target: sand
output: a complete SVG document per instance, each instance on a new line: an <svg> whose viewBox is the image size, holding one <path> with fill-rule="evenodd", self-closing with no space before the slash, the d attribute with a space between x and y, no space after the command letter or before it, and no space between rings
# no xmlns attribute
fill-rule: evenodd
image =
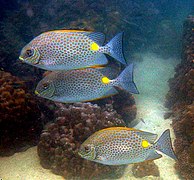
<svg viewBox="0 0 194 180"><path fill-rule="evenodd" d="M163 116L167 109L165 109L163 105L165 100L165 96L168 90L168 78L173 77L174 71L174 67L180 61L172 59L163 59L158 57L154 54L150 53L142 54L141 55L143 58L143 62L136 63L135 66L134 79L138 87L140 94L135 96L138 110L137 118L141 118L146 122L144 123L142 122L137 125L136 128L158 134L160 136L162 132L166 129L170 129L171 133L172 141L174 137L173 131L170 125L171 119L164 120ZM54 174L49 170L42 168L40 164L38 159L36 147L33 147L24 152L17 153L10 157L6 157L0 158L0 177L4 180L61 180L65 178L63 178ZM138 179L169 180L180 180L174 168L174 160L164 155L163 157L155 161L159 168L160 173L160 177L153 177L151 176ZM130 179L131 180L136 179L132 174L131 169L132 165L129 165L121 179L124 180Z"/></svg>
<svg viewBox="0 0 194 180"><path fill-rule="evenodd" d="M173 130L171 126L171 119L163 119L164 113L168 111L164 106L165 100L165 96L169 89L168 85L168 81L174 74L174 67L181 61L174 59L168 58L170 59L164 59L157 57L157 55L150 53L140 55L143 57L143 62L135 64L134 79L138 87L140 94L135 96L137 107L138 113L137 118L142 118L145 123L141 122L135 128L139 129L158 134L158 138L166 129L170 129L172 141L174 140L174 135ZM163 157L155 161L159 168L160 174L160 179L169 180L178 180L180 179L175 171L174 166L175 161L163 154ZM149 179L156 179L156 177L146 177Z"/></svg>
<svg viewBox="0 0 194 180"><path fill-rule="evenodd" d="M37 147L33 147L24 152L19 153L15 153L13 156L0 158L0 177L4 180L63 180L64 178L60 176L58 176L50 172L50 170L45 169L41 167L39 161L37 153Z"/></svg>

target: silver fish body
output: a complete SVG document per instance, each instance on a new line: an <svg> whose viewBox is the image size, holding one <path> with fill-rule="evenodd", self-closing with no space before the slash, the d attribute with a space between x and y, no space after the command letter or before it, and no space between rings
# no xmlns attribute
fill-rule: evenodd
<svg viewBox="0 0 194 180"><path fill-rule="evenodd" d="M113 95L118 93L114 86L120 86L126 88L129 92L138 93L135 85L132 79L131 80L132 74L132 70L133 66L131 64L123 71L119 77L112 80L102 74L100 70L93 68L82 69L66 71L62 71L52 72L42 80L38 84L35 93L40 96L54 101L68 103L89 101L98 99Z"/></svg>
<svg viewBox="0 0 194 180"><path fill-rule="evenodd" d="M162 155L158 154L156 150L160 151L175 159L176 159L172 149L169 133L169 130L165 131L159 140L155 143L157 136L158 135L147 132L141 131L135 129L123 127L114 127L101 130L95 133L86 140L81 146L79 152L80 156L86 159L100 163L108 165L118 165L134 163L141 162L148 160L153 160L162 157Z"/></svg>
<svg viewBox="0 0 194 180"><path fill-rule="evenodd" d="M121 44L122 35L121 33L116 36L116 38L113 38L113 43L107 44L106 46L102 46L105 38L103 33L95 33L86 31L58 30L53 31L45 32L36 37L22 49L21 53L19 58L25 62L34 66L47 70L66 70L77 69L96 66L108 64L108 60L104 54L116 54L115 57L125 64L124 58L122 54L122 42ZM114 42L118 42L117 43L118 48L114 47Z"/></svg>

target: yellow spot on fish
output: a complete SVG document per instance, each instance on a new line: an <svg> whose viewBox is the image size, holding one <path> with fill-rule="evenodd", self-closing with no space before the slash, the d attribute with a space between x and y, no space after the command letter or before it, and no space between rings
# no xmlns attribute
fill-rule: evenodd
<svg viewBox="0 0 194 180"><path fill-rule="evenodd" d="M143 140L141 145L142 145L143 148L146 148L150 146L149 142L147 140Z"/></svg>
<svg viewBox="0 0 194 180"><path fill-rule="evenodd" d="M100 50L99 49L99 45L95 43L92 43L91 46L91 50L96 51Z"/></svg>
<svg viewBox="0 0 194 180"><path fill-rule="evenodd" d="M110 79L107 77L103 77L102 79L102 83L107 84L111 83L110 82Z"/></svg>
<svg viewBox="0 0 194 180"><path fill-rule="evenodd" d="M35 91L35 94L38 95L39 95L38 91Z"/></svg>

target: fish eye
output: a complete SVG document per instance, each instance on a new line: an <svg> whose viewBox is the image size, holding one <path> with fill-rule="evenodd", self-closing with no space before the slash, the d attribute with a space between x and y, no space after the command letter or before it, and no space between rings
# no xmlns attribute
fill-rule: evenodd
<svg viewBox="0 0 194 180"><path fill-rule="evenodd" d="M34 53L35 52L31 49L27 49L26 52L27 57L31 57Z"/></svg>
<svg viewBox="0 0 194 180"><path fill-rule="evenodd" d="M43 84L43 88L46 89L47 89L49 85L50 84L46 82L44 83Z"/></svg>
<svg viewBox="0 0 194 180"><path fill-rule="evenodd" d="M84 147L85 152L90 152L90 148L87 146Z"/></svg>

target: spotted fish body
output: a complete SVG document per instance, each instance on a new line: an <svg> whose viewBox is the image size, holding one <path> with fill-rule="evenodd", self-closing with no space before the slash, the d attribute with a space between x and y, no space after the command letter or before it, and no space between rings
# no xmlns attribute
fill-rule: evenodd
<svg viewBox="0 0 194 180"><path fill-rule="evenodd" d="M102 46L105 38L103 33L97 33L86 31L64 30L55 30L53 31L45 32L35 38L28 44L22 49L19 59L27 63L46 70L66 70L77 69L102 65L104 65L108 63L107 57L103 54L107 54L111 55L120 61L125 64L125 61L122 52L122 33L120 33L111 41L105 46Z"/></svg>
<svg viewBox="0 0 194 180"><path fill-rule="evenodd" d="M132 70L133 66L129 65L119 76L118 78L111 80L106 76L105 76L97 69L91 68L74 70L66 71L62 71L52 72L42 80L38 84L35 93L40 96L54 101L67 103L78 102L89 101L98 99L113 95L118 93L114 86L120 86L124 88L130 92L138 93L135 85L132 79ZM126 81L123 80L126 79Z"/></svg>
<svg viewBox="0 0 194 180"><path fill-rule="evenodd" d="M155 142L157 135L151 133L138 130L130 128L122 127L110 127L112 128L107 128L99 131L90 136L81 146L78 154L82 157L89 160L108 165L118 165L134 163L141 162L148 160L153 160L162 157L162 155L158 154L156 150L160 151L166 154L172 158L176 160L172 147L170 138L169 129L164 132L156 143Z"/></svg>

